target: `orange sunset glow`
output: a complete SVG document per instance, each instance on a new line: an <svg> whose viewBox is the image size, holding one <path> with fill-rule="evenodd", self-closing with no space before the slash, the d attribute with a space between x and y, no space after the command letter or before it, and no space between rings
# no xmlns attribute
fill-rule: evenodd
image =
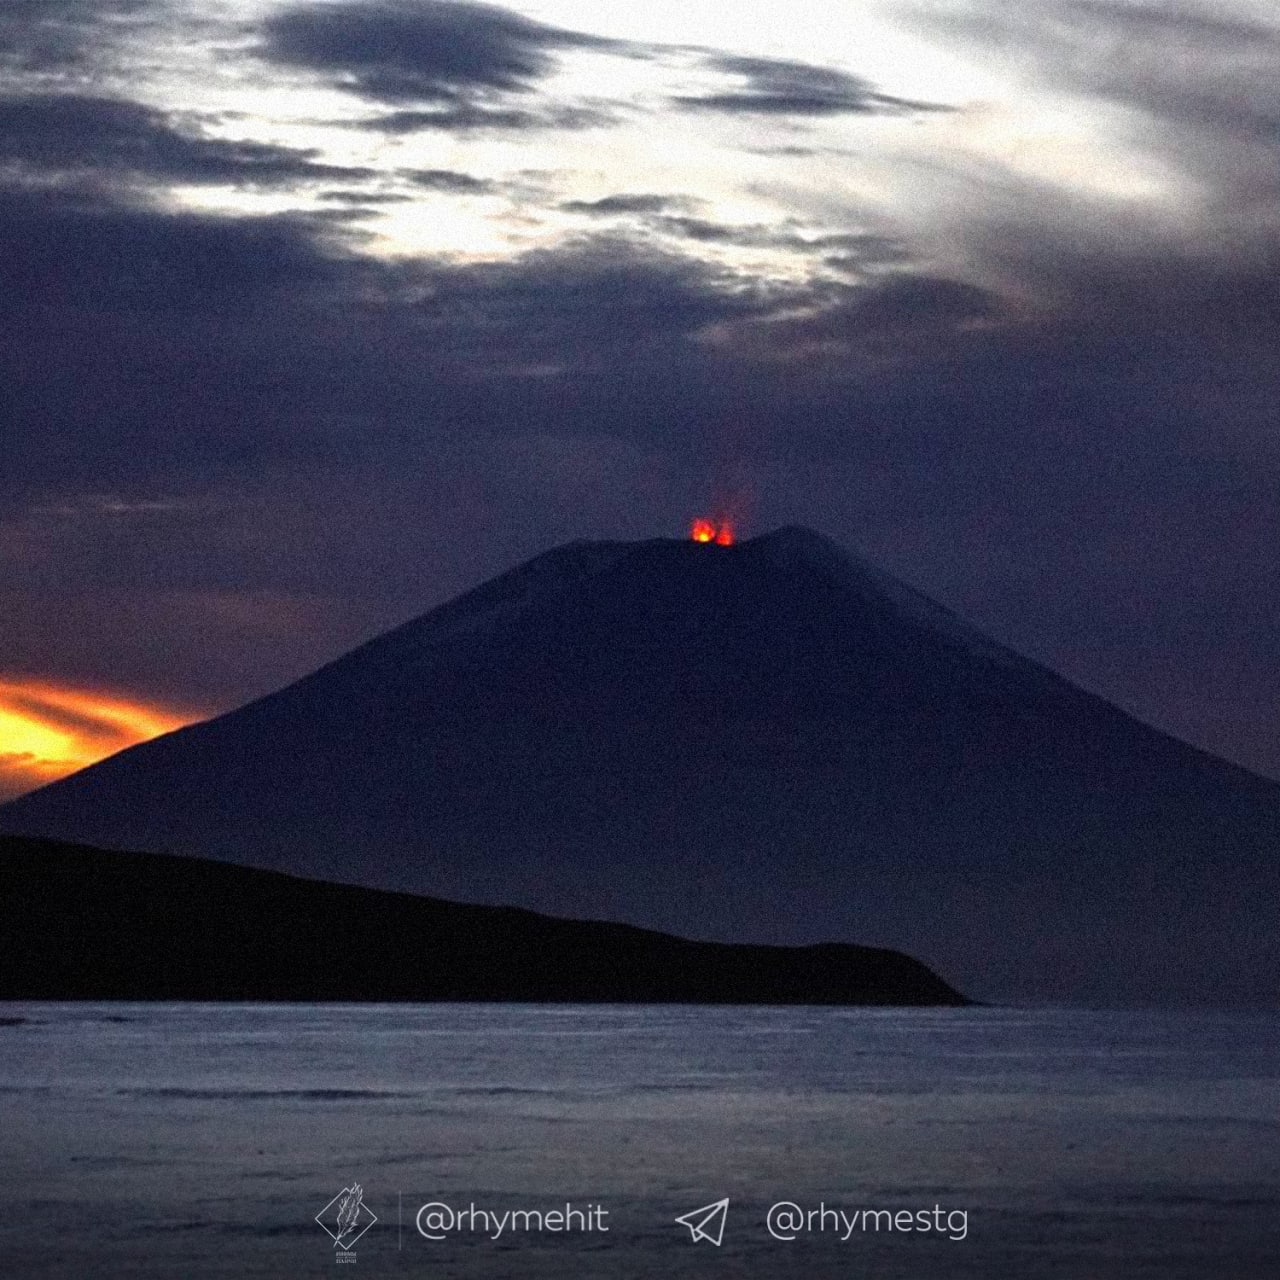
<svg viewBox="0 0 1280 1280"><path fill-rule="evenodd" d="M0 677L0 803L52 781L144 740L169 732L202 717L196 714L115 694L18 677Z"/></svg>

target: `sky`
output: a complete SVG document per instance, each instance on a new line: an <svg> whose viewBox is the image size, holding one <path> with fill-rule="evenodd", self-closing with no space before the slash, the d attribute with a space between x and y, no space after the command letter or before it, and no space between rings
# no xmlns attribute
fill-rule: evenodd
<svg viewBox="0 0 1280 1280"><path fill-rule="evenodd" d="M1075 0L904 2L550 0L506 7L439 0L4 0L0 24L0 799L154 731L242 704L526 557L571 538L680 536L693 516L728 511L747 535L785 523L808 524L933 595L991 633L1160 727L1276 778L1280 769L1280 16L1271 4Z"/></svg>

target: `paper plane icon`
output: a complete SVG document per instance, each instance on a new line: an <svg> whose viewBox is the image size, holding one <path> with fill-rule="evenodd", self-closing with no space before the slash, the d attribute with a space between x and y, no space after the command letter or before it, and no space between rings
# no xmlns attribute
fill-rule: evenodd
<svg viewBox="0 0 1280 1280"><path fill-rule="evenodd" d="M689 1228L693 1244L703 1239L717 1246L721 1246L727 1217L728 1197L702 1207L675 1219L676 1222Z"/></svg>

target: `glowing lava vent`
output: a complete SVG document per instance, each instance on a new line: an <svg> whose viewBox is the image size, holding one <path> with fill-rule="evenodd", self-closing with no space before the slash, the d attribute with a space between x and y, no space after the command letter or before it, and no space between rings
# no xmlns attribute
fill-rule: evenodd
<svg viewBox="0 0 1280 1280"><path fill-rule="evenodd" d="M728 520L715 521L704 518L697 518L692 522L690 536L693 541L701 543L714 543L721 546L732 546L735 540L732 522Z"/></svg>

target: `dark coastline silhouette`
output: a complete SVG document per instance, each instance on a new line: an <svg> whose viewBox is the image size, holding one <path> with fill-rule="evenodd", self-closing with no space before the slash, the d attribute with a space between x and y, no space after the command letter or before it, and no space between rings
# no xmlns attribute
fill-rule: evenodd
<svg viewBox="0 0 1280 1280"><path fill-rule="evenodd" d="M0 999L394 1001L519 1001L883 1005L961 1005L965 999L922 964L899 952L848 945L783 948L699 943L618 924L557 919L522 910L471 905L321 882L193 858L112 852L50 842L0 837Z"/></svg>

